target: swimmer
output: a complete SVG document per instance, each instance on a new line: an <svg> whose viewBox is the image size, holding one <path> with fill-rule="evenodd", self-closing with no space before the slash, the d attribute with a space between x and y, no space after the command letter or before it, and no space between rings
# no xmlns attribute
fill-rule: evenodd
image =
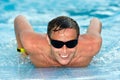
<svg viewBox="0 0 120 80"><path fill-rule="evenodd" d="M31 25L25 17L21 15L20 15L16 17L14 21L14 28L16 36L17 44L17 51L21 53L25 56L29 56L32 63L37 67L77 67L84 67L88 66L93 58L100 50L102 43L101 31L102 25L99 19L97 18L95 18L91 19L90 24L85 34L80 34L80 30L79 26L76 21L69 17L65 16L60 16L53 19L48 23L47 32L47 34L38 33L34 31Z"/></svg>

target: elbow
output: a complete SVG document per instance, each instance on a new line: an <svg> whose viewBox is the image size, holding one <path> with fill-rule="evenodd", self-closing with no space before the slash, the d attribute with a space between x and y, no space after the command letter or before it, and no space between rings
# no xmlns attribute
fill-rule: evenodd
<svg viewBox="0 0 120 80"><path fill-rule="evenodd" d="M23 15L19 15L15 18L14 23L16 23L22 19L25 18Z"/></svg>

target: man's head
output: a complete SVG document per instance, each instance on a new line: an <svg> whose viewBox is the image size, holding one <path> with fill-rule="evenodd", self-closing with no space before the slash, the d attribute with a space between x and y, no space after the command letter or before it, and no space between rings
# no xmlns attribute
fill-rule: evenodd
<svg viewBox="0 0 120 80"><path fill-rule="evenodd" d="M59 62L60 64L65 65L69 63L72 59L74 56L76 52L78 40L79 34L79 27L76 21L68 17L64 16L59 16L61 17L58 17L54 19L49 22L47 31L49 43L51 44L51 52L53 53L51 53L55 60Z"/></svg>
<svg viewBox="0 0 120 80"><path fill-rule="evenodd" d="M74 29L76 30L77 34L78 37L79 35L79 27L76 21L69 17L65 16L60 16L56 18L55 18L48 23L47 33L50 38L52 32L55 32L60 30L69 28Z"/></svg>

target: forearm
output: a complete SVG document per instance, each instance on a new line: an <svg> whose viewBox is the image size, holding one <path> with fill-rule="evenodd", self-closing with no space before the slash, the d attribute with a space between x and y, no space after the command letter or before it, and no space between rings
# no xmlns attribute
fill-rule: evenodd
<svg viewBox="0 0 120 80"><path fill-rule="evenodd" d="M101 31L102 23L98 20L100 19L94 18L90 21L90 24L88 28L87 33L101 33Z"/></svg>
<svg viewBox="0 0 120 80"><path fill-rule="evenodd" d="M20 34L25 31L29 31L33 32L33 30L31 26L27 20L26 21L25 17L20 15L21 16L17 16L14 21L14 29L15 33L18 46L18 48L24 47L23 46L20 39Z"/></svg>
<svg viewBox="0 0 120 80"><path fill-rule="evenodd" d="M16 17L14 21L14 26L16 30L16 31L21 32L26 30L33 31L33 30L30 24L24 16L20 15Z"/></svg>

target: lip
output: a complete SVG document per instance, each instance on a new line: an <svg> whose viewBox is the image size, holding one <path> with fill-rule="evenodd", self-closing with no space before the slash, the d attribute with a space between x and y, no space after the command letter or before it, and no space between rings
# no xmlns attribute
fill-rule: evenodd
<svg viewBox="0 0 120 80"><path fill-rule="evenodd" d="M63 60L64 58L64 60L69 58L69 55L68 54L62 55L64 54L59 54L59 55Z"/></svg>

